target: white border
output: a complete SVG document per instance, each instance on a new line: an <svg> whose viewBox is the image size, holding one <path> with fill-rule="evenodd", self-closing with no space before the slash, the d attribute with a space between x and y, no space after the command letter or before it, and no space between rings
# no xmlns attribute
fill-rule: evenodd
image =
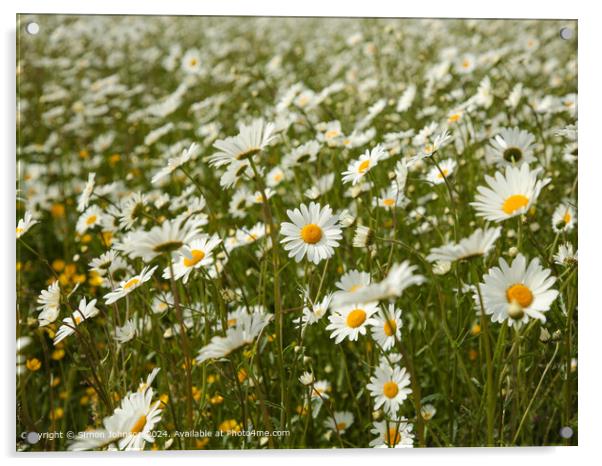
<svg viewBox="0 0 602 466"><path fill-rule="evenodd" d="M2 0L1 7L3 72L0 76L3 108L0 112L3 147L2 194L2 240L1 295L4 303L0 312L3 317L1 355L3 380L0 386L4 430L0 434L3 455L14 461L14 321L13 312L15 299L14 246L15 88L15 13L27 13L240 15L453 17L494 18L555 18L579 20L579 112L580 120L579 155L580 286L579 359L579 448L454 449L419 451L395 451L356 450L347 452L315 451L222 453L218 452L182 452L176 456L168 454L119 455L120 462L142 464L150 459L188 464L237 462L243 465L304 464L317 461L345 464L360 464L371 460L383 464L435 464L490 465L533 462L547 465L562 464L589 464L600 441L600 361L597 342L602 326L602 310L598 304L600 268L602 262L595 242L600 236L600 183L602 150L598 140L602 102L600 90L600 45L602 41L602 26L593 1L559 1L531 2L523 0L486 1L443 0L399 1L373 0L351 4L349 0L304 0L297 2L282 0L148 0L126 3L122 0L85 1L79 0L55 0L48 2L29 0ZM18 455L28 463L49 457L66 464L102 464L117 459L114 455L72 455L41 454L34 456Z"/></svg>

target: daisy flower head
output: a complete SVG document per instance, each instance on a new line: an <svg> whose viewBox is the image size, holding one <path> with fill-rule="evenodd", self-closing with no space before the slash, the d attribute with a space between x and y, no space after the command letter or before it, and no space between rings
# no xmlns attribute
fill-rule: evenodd
<svg viewBox="0 0 602 466"><path fill-rule="evenodd" d="M165 177L170 174L178 168L186 163L192 158L197 156L200 152L200 148L198 144L192 143L188 148L184 149L180 155L175 157L169 158L167 162L167 166L164 167L155 174L150 182L154 184L156 183Z"/></svg>
<svg viewBox="0 0 602 466"><path fill-rule="evenodd" d="M427 261L434 262L440 261L451 262L469 259L473 257L485 256L490 252L501 233L501 227L492 228L478 229L468 237L463 239L458 243L453 243L431 249L430 253L427 257Z"/></svg>
<svg viewBox="0 0 602 466"><path fill-rule="evenodd" d="M148 200L147 196L139 192L137 192L128 194L121 202L119 215L120 227L124 229L131 229L137 221L142 217Z"/></svg>
<svg viewBox="0 0 602 466"><path fill-rule="evenodd" d="M347 411L335 411L332 416L327 418L324 422L324 428L335 431L342 435L354 422L354 417L352 413Z"/></svg>
<svg viewBox="0 0 602 466"><path fill-rule="evenodd" d="M245 345L253 343L263 330L270 322L273 316L265 312L260 306L248 312L244 307L237 310L235 318L229 319L232 323L226 330L225 336L214 336L208 344L201 348L196 360L200 363L213 359L217 359L224 358L237 349Z"/></svg>
<svg viewBox="0 0 602 466"><path fill-rule="evenodd" d="M331 331L330 337L338 344L347 338L351 341L357 341L359 335L366 335L367 325L376 325L376 321L372 317L379 310L377 302L361 304L353 304L334 310L329 317L330 324L325 329Z"/></svg>
<svg viewBox="0 0 602 466"><path fill-rule="evenodd" d="M214 261L212 252L221 242L220 238L215 234L210 237L208 236L192 240L189 244L184 246L178 256L174 260L172 266L175 280L183 279L183 283L186 284L192 271L203 268L206 269L212 265ZM170 266L164 269L163 278L170 279Z"/></svg>
<svg viewBox="0 0 602 466"><path fill-rule="evenodd" d="M76 231L82 236L87 230L92 229L97 226L102 224L104 214L100 208L92 204L85 212L83 212L80 216L77 222L76 227Z"/></svg>
<svg viewBox="0 0 602 466"><path fill-rule="evenodd" d="M367 173L378 164L379 160L386 158L387 154L383 146L379 145L361 155L359 159L351 162L348 166L347 170L343 172L342 182L346 183L350 182L354 185L358 184Z"/></svg>
<svg viewBox="0 0 602 466"><path fill-rule="evenodd" d="M33 219L33 214L29 211L25 211L24 218L19 220L17 224L16 231L16 239L20 238L34 225L38 223L38 221Z"/></svg>
<svg viewBox="0 0 602 466"><path fill-rule="evenodd" d="M244 161L247 165L249 158L261 152L275 138L274 131L275 127L273 123L267 123L262 119L256 119L249 125L241 125L239 129L239 135L223 139L217 140L212 146L219 151L209 157L208 161L211 166L218 167L231 164L238 161Z"/></svg>
<svg viewBox="0 0 602 466"><path fill-rule="evenodd" d="M104 295L106 305L112 304L129 294L133 291L141 286L151 278L158 266L155 266L149 269L149 267L145 266L140 273L126 280L121 281L117 288L110 292Z"/></svg>
<svg viewBox="0 0 602 466"><path fill-rule="evenodd" d="M71 451L81 451L104 447L117 442L119 450L128 450L139 451L144 449L146 442L150 443L154 442L153 432L162 415L161 404L160 400L153 402L154 393L153 387L147 386L144 388L127 394L121 401L120 405L114 411L112 415L104 419L102 428L89 432L83 432L75 436L75 441L67 448ZM152 373L147 381L150 385L152 381ZM156 370L152 372L156 375Z"/></svg>
<svg viewBox="0 0 602 466"><path fill-rule="evenodd" d="M405 196L401 193L396 184L395 184L381 191L380 197L375 200L375 205L387 209L393 209L399 207L403 207L405 203Z"/></svg>
<svg viewBox="0 0 602 466"><path fill-rule="evenodd" d="M457 165L454 159L445 159L438 163L438 167L436 166L432 167L427 175L427 179L430 183L435 184L440 184L444 183L447 178L451 177Z"/></svg>
<svg viewBox="0 0 602 466"><path fill-rule="evenodd" d="M141 258L147 262L162 254L167 254L176 252L184 246L200 235L200 227L205 223L205 219L202 215L189 218L185 217L179 217L172 220L164 220L162 224L158 226L154 226L150 231L138 230L127 235L115 248L122 251L131 258Z"/></svg>
<svg viewBox="0 0 602 466"><path fill-rule="evenodd" d="M64 319L63 324L58 330L53 341L55 346L68 336L74 333L76 327L86 320L96 316L100 311L95 307L97 300L95 299L88 303L84 297L80 301L78 309L73 312L71 316Z"/></svg>
<svg viewBox="0 0 602 466"><path fill-rule="evenodd" d="M59 281L54 281L46 290L42 290L37 300L40 305L37 309L41 311L38 316L39 326L45 326L55 321L59 315L61 294L60 290Z"/></svg>
<svg viewBox="0 0 602 466"><path fill-rule="evenodd" d="M477 210L477 216L482 217L490 221L501 222L510 218L526 213L536 201L542 189L552 180L548 179L538 180L540 169L530 170L528 164L523 164L519 167L507 166L504 174L496 172L495 177L485 176L488 187L481 186L477 187L478 193L471 205Z"/></svg>
<svg viewBox="0 0 602 466"><path fill-rule="evenodd" d="M571 243L567 243L559 245L558 252L554 255L554 260L556 264L564 266L569 266L577 264L578 260L578 252L576 251Z"/></svg>
<svg viewBox="0 0 602 466"><path fill-rule="evenodd" d="M499 261L499 267L492 267L483 278L483 283L480 284L482 301L485 313L492 316L492 321L500 323L507 321L510 327L515 322L519 325L526 323L532 318L545 322L546 318L544 313L550 310L551 305L558 295L558 291L551 288L557 278L551 276L551 271L542 267L538 258L532 259L529 264L523 254L518 254L510 266L502 257ZM480 307L480 301L478 293L474 293L475 304Z"/></svg>
<svg viewBox="0 0 602 466"><path fill-rule="evenodd" d="M201 59L200 52L196 49L189 49L182 58L181 66L183 71L188 74L198 74L201 70Z"/></svg>
<svg viewBox="0 0 602 466"><path fill-rule="evenodd" d="M377 409L384 407L385 412L391 415L395 416L403 402L412 391L408 386L410 385L410 377L405 368L397 366L393 368L387 363L376 366L374 375L371 377L370 382L367 387L374 399L374 408Z"/></svg>
<svg viewBox="0 0 602 466"><path fill-rule="evenodd" d="M370 442L370 446L377 448L413 448L414 436L413 431L413 426L407 422L407 419L402 418L398 421L387 421L387 420L374 423L374 428L370 431L373 434L378 436Z"/></svg>
<svg viewBox="0 0 602 466"><path fill-rule="evenodd" d="M319 203L311 202L309 207L304 204L294 210L287 210L287 215L292 222L283 222L281 226L281 233L284 237L281 241L284 245L284 249L289 252L289 257L294 257L296 262L300 262L306 255L309 261L318 264L321 260L330 258L334 253L334 248L337 248L342 237L342 231L340 227L338 215L333 215L332 209L327 205L322 208Z"/></svg>
<svg viewBox="0 0 602 466"><path fill-rule="evenodd" d="M423 276L415 273L416 266L411 265L409 261L405 261L400 264L394 264L390 269L386 277L380 282L371 284L359 289L354 294L341 294L336 296L335 302L335 306L343 305L355 302L367 303L394 298L401 296L404 290L409 287L415 285L422 284L425 280Z"/></svg>
<svg viewBox="0 0 602 466"><path fill-rule="evenodd" d="M506 166L509 165L516 165L524 163L531 163L534 159L532 146L536 138L530 133L515 127L510 129L501 129L499 134L490 141L490 145L487 152L487 158L490 163Z"/></svg>
<svg viewBox="0 0 602 466"><path fill-rule="evenodd" d="M93 173L89 173L87 182L79 198L78 203L77 210L82 213L87 207L94 188L95 178L95 173L91 172Z"/></svg>
<svg viewBox="0 0 602 466"><path fill-rule="evenodd" d="M115 331L114 338L118 343L123 344L131 340L136 336L137 332L136 319L128 319L123 326L117 327L116 326Z"/></svg>
<svg viewBox="0 0 602 466"><path fill-rule="evenodd" d="M374 339L385 352L393 347L396 340L401 340L401 330L402 324L401 315L402 311L400 309L396 309L394 304L390 303L388 308L375 316L372 325L372 335Z"/></svg>
<svg viewBox="0 0 602 466"><path fill-rule="evenodd" d="M365 248L373 243L374 237L374 231L370 228L359 224L356 228L352 243L353 247L358 248Z"/></svg>
<svg viewBox="0 0 602 466"><path fill-rule="evenodd" d="M295 321L304 327L308 325L312 325L320 321L327 313L331 303L332 299L332 294L327 294L322 300L314 303L310 303L303 307L302 316Z"/></svg>
<svg viewBox="0 0 602 466"><path fill-rule="evenodd" d="M571 231L576 223L576 217L574 208L568 204L560 204L555 210L552 217L552 224L553 228L556 233L567 231Z"/></svg>

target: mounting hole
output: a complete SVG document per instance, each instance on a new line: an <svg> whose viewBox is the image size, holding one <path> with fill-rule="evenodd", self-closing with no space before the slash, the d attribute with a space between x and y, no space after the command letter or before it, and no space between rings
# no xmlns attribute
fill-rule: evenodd
<svg viewBox="0 0 602 466"><path fill-rule="evenodd" d="M573 29L569 27L564 27L560 29L560 37L564 40L570 40L573 36Z"/></svg>
<svg viewBox="0 0 602 466"><path fill-rule="evenodd" d="M571 427L565 426L560 429L560 436L565 439L570 439L573 435L573 430Z"/></svg>
<svg viewBox="0 0 602 466"><path fill-rule="evenodd" d="M31 22L26 25L26 30L28 34L32 35L36 35L39 33L40 27L38 23L34 22Z"/></svg>

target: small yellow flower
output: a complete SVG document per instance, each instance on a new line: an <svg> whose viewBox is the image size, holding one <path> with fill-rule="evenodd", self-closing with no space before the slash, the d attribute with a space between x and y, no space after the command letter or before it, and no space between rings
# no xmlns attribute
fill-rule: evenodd
<svg viewBox="0 0 602 466"><path fill-rule="evenodd" d="M58 407L49 413L50 419L55 420L61 419L64 415L64 410L60 407Z"/></svg>
<svg viewBox="0 0 602 466"><path fill-rule="evenodd" d="M65 261L61 259L55 259L52 263L52 267L54 270L58 272L62 272L65 267Z"/></svg>
<svg viewBox="0 0 602 466"><path fill-rule="evenodd" d="M58 361L62 359L65 355L65 350L61 348L54 350L51 355L51 359Z"/></svg>
<svg viewBox="0 0 602 466"><path fill-rule="evenodd" d="M33 372L38 371L41 367L41 362L36 357L29 359L26 361L26 365L27 369Z"/></svg>

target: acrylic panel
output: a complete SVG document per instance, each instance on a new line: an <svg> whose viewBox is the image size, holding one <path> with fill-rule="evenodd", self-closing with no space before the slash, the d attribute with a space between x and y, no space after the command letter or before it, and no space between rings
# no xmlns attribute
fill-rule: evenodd
<svg viewBox="0 0 602 466"><path fill-rule="evenodd" d="M522 20L31 15L17 16L17 289L16 448L20 451L378 448L577 445L577 22L573 20Z"/></svg>

